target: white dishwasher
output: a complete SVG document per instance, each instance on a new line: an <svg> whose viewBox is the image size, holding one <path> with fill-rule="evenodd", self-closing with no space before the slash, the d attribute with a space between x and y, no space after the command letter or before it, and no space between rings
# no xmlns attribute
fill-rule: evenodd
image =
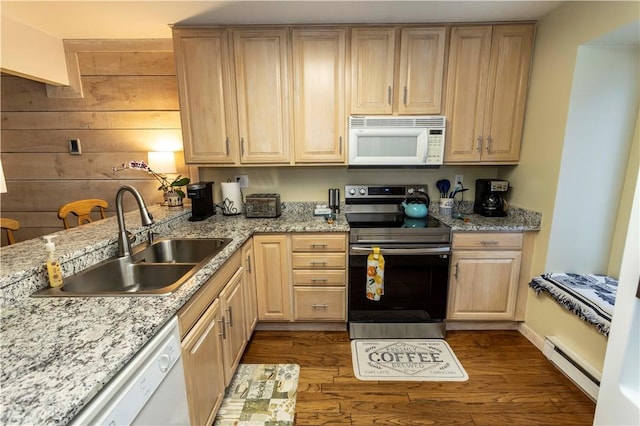
<svg viewBox="0 0 640 426"><path fill-rule="evenodd" d="M189 425L187 396L181 354L180 338L177 318L173 317L143 348L105 387L78 415L70 424L75 425L106 425L110 426L121 425Z"/></svg>

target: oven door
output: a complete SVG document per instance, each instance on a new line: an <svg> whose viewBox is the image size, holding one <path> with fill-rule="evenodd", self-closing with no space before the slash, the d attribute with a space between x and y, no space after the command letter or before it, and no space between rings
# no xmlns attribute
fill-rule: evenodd
<svg viewBox="0 0 640 426"><path fill-rule="evenodd" d="M378 245L385 260L384 279L384 293L378 302L366 298L366 280L367 258L373 249L372 245L351 244L349 251L349 326L351 338L444 338L445 333L450 251L450 246L440 246L413 244L396 244Z"/></svg>

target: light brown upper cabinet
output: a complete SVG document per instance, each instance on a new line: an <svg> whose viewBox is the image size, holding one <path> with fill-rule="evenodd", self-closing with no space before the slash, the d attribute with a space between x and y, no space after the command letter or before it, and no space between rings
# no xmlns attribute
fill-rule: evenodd
<svg viewBox="0 0 640 426"><path fill-rule="evenodd" d="M264 29L173 28L185 156L186 163L231 165L246 164L290 164L291 123L288 28Z"/></svg>
<svg viewBox="0 0 640 426"><path fill-rule="evenodd" d="M449 164L470 163L497 164L515 164L519 161L521 138L534 32L534 24L456 27L451 30L447 83L446 105L447 129L444 162Z"/></svg>
<svg viewBox="0 0 640 426"><path fill-rule="evenodd" d="M447 28L443 27L429 27L427 28L353 28L351 34L351 103L350 110L352 114L437 114L441 112L442 91ZM397 34L400 40L398 49Z"/></svg>
<svg viewBox="0 0 640 426"><path fill-rule="evenodd" d="M241 151L240 160L244 164L290 163L291 122L288 55L289 49L288 28L258 30L244 29L233 30L233 40L238 122Z"/></svg>
<svg viewBox="0 0 640 426"><path fill-rule="evenodd" d="M313 29L293 29L292 34L292 49L294 108L293 112L294 130L294 163L344 163L346 146L346 97L345 90L346 68L346 44L347 30L340 28L324 29L317 28Z"/></svg>
<svg viewBox="0 0 640 426"><path fill-rule="evenodd" d="M174 49L176 58L182 128L185 158L188 163L207 163L234 164L238 162L239 145L234 76L230 58L228 32L222 29L173 29Z"/></svg>

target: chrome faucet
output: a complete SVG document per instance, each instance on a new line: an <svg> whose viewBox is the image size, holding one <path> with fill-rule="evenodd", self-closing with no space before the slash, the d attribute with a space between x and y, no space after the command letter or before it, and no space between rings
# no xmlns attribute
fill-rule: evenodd
<svg viewBox="0 0 640 426"><path fill-rule="evenodd" d="M152 215L148 211L144 201L140 193L133 187L125 184L124 186L120 187L116 195L116 211L119 230L118 237L118 257L130 256L131 252L131 244L125 227L122 200L125 192L130 192L134 197L138 205L140 213L142 225L149 226L154 223Z"/></svg>

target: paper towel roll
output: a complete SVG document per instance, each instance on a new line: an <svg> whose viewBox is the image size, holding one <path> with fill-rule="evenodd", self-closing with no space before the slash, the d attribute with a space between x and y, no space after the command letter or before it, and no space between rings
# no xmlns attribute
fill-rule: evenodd
<svg viewBox="0 0 640 426"><path fill-rule="evenodd" d="M222 199L223 215L236 215L242 213L242 197L239 182L221 182L222 194Z"/></svg>

